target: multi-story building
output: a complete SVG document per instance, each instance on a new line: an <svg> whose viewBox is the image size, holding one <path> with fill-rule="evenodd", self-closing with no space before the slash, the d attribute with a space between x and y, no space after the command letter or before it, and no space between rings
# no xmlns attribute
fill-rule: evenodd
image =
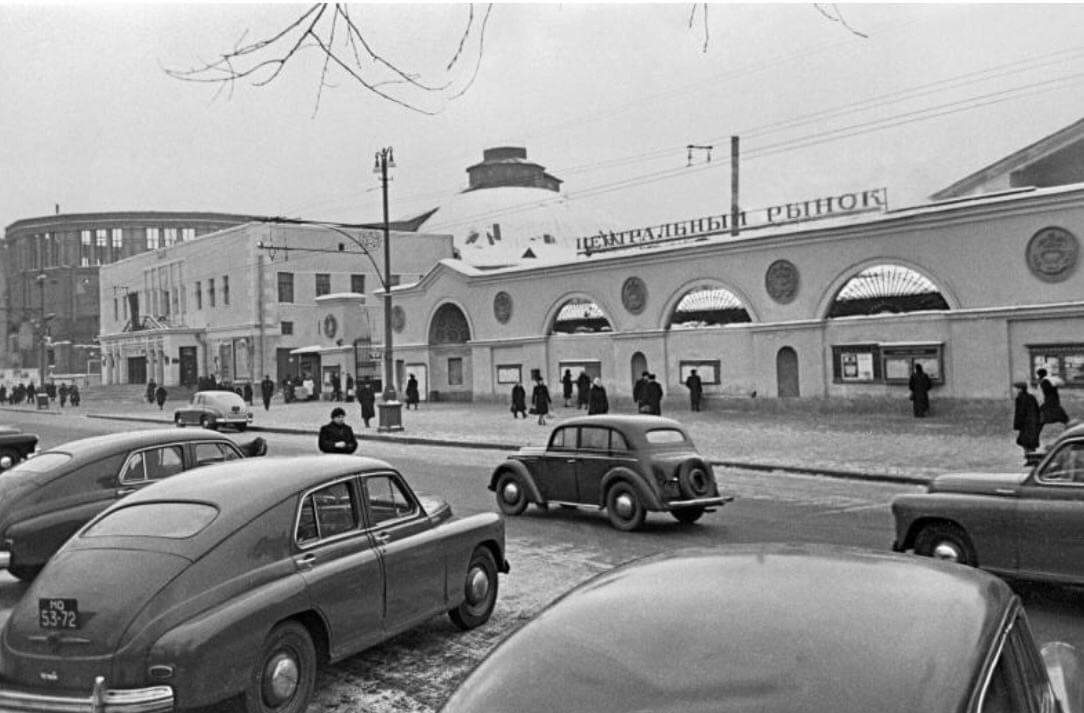
<svg viewBox="0 0 1084 713"><path fill-rule="evenodd" d="M43 345L49 372L56 374L98 372L96 339L99 332L99 267L140 253L190 241L204 234L250 221L250 216L223 213L138 211L50 215L19 220L6 227L0 253L0 367L37 368L42 357Z"/></svg>

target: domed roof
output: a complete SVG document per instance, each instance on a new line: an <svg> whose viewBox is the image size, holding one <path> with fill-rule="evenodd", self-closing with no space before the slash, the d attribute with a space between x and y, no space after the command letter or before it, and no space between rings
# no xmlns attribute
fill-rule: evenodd
<svg viewBox="0 0 1084 713"><path fill-rule="evenodd" d="M526 161L526 151L521 149L503 148L486 150L484 161L467 169L472 181L470 188L449 198L420 226L425 232L452 234L455 247L465 262L476 267L496 267L514 265L535 260L556 261L576 259L576 239L614 228L616 223L610 216L565 197L559 191L560 180L545 173L542 166ZM516 153L515 160L507 159L499 151Z"/></svg>

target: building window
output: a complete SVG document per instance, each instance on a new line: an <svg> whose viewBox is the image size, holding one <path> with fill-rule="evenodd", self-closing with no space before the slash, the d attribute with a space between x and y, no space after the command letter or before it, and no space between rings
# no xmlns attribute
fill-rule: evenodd
<svg viewBox="0 0 1084 713"><path fill-rule="evenodd" d="M215 283L214 278L210 278L208 281L208 303L210 308L216 307Z"/></svg>
<svg viewBox="0 0 1084 713"><path fill-rule="evenodd" d="M895 343L877 343L838 345L833 346L833 379L835 383L868 383L907 384L916 364L920 364L933 384L943 384L943 343Z"/></svg>
<svg viewBox="0 0 1084 713"><path fill-rule="evenodd" d="M350 278L351 292L361 294L365 294L365 275L361 274L351 274Z"/></svg>
<svg viewBox="0 0 1084 713"><path fill-rule="evenodd" d="M111 232L111 240L112 248L119 251L123 245L123 230L119 228L113 228Z"/></svg>
<svg viewBox="0 0 1084 713"><path fill-rule="evenodd" d="M114 297L113 301L113 305L114 321L119 320L119 308L118 299Z"/></svg>
<svg viewBox="0 0 1084 713"><path fill-rule="evenodd" d="M454 386L463 385L463 362L462 358L449 358L447 363L448 369L448 384Z"/></svg>
<svg viewBox="0 0 1084 713"><path fill-rule="evenodd" d="M833 346L833 373L834 381L838 383L872 383L881 381L879 345L875 344L853 344Z"/></svg>
<svg viewBox="0 0 1084 713"><path fill-rule="evenodd" d="M157 250L160 246L160 229L155 227L151 228L146 228L146 250Z"/></svg>
<svg viewBox="0 0 1084 713"><path fill-rule="evenodd" d="M222 276L222 290L223 302L227 307L230 303L230 295L229 280L228 276Z"/></svg>
<svg viewBox="0 0 1084 713"><path fill-rule="evenodd" d="M402 280L402 275L398 274L390 274L390 284L392 287L400 285Z"/></svg>
<svg viewBox="0 0 1084 713"><path fill-rule="evenodd" d="M201 310L202 308L202 285L201 281L195 281L195 289L194 291L196 303L196 309Z"/></svg>
<svg viewBox="0 0 1084 713"><path fill-rule="evenodd" d="M331 293L330 284L330 274L324 273L317 273L315 276L315 292L317 297Z"/></svg>
<svg viewBox="0 0 1084 713"><path fill-rule="evenodd" d="M80 235L80 265L86 267L90 265L91 251L91 230L81 230Z"/></svg>
<svg viewBox="0 0 1084 713"><path fill-rule="evenodd" d="M46 235L47 240L50 244L50 265L55 266L61 264L60 256L61 238L59 236L48 233Z"/></svg>
<svg viewBox="0 0 1084 713"><path fill-rule="evenodd" d="M282 335L292 335L294 332L294 323L291 321L282 321L280 324L280 330Z"/></svg>
<svg viewBox="0 0 1084 713"><path fill-rule="evenodd" d="M938 344L881 344L880 348L883 365L882 371L885 383L908 384L916 364L920 365L933 384L944 384L942 364L942 345Z"/></svg>
<svg viewBox="0 0 1084 713"><path fill-rule="evenodd" d="M167 290L162 290L162 312L164 316L168 316L170 313L170 292Z"/></svg>
<svg viewBox="0 0 1084 713"><path fill-rule="evenodd" d="M1067 344L1049 344L1027 345L1031 367L1030 381L1036 379L1035 372L1041 368L1046 369L1048 376L1060 379L1063 383L1065 388L1084 388L1084 343L1069 343Z"/></svg>
<svg viewBox="0 0 1084 713"><path fill-rule="evenodd" d="M195 238L195 228L183 228L181 231L181 238L182 242L189 242Z"/></svg>
<svg viewBox="0 0 1084 713"><path fill-rule="evenodd" d="M522 364L505 364L503 365L497 365L497 383L506 385L520 383L522 379Z"/></svg>
<svg viewBox="0 0 1084 713"><path fill-rule="evenodd" d="M277 280L278 292L278 301L285 303L294 303L294 274L290 272L278 272Z"/></svg>
<svg viewBox="0 0 1084 713"><path fill-rule="evenodd" d="M172 303L172 311L175 315L180 313L179 302L180 290L174 290L170 292Z"/></svg>
<svg viewBox="0 0 1084 713"><path fill-rule="evenodd" d="M108 234L106 229L97 229L95 232L95 242L97 247L101 248L105 248L107 245L107 238Z"/></svg>
<svg viewBox="0 0 1084 713"><path fill-rule="evenodd" d="M166 228L164 231L164 247L172 247L177 241L178 232L176 228Z"/></svg>

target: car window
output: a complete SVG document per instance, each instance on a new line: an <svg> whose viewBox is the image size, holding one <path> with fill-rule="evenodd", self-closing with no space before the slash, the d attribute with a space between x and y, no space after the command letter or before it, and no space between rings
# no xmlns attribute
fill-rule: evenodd
<svg viewBox="0 0 1084 713"><path fill-rule="evenodd" d="M143 459L143 452L137 452L130 455L122 470L120 479L121 483L127 483L138 482L146 480L146 474Z"/></svg>
<svg viewBox="0 0 1084 713"><path fill-rule="evenodd" d="M993 671L982 695L980 713L1020 713L1029 711L1042 712L1051 711L1050 689L1047 685L1042 663L1029 661L1023 635L1031 636L1023 617L1018 616L1007 633ZM1034 642L1029 646L1034 651Z"/></svg>
<svg viewBox="0 0 1084 713"><path fill-rule="evenodd" d="M608 451L609 447L609 429L601 427L586 426L580 428L580 448L584 449Z"/></svg>
<svg viewBox="0 0 1084 713"><path fill-rule="evenodd" d="M687 440L684 433L677 429L669 428L649 429L645 434L645 438L647 442L655 445L684 443Z"/></svg>
<svg viewBox="0 0 1084 713"><path fill-rule="evenodd" d="M571 427L555 429L551 437L549 445L549 449L574 449L576 446L576 429Z"/></svg>
<svg viewBox="0 0 1084 713"><path fill-rule="evenodd" d="M82 537L137 536L183 539L193 536L202 530L213 521L218 512L215 507L201 503L179 502L156 502L133 505L113 511L83 532Z"/></svg>
<svg viewBox="0 0 1084 713"><path fill-rule="evenodd" d="M159 448L155 448L144 451L144 464L147 480L156 480L168 477L181 472L184 468L181 446L167 446Z"/></svg>
<svg viewBox="0 0 1084 713"><path fill-rule="evenodd" d="M368 510L371 524L375 526L388 521L408 516L414 513L415 507L410 497L405 493L400 484L394 477L388 475L369 476L363 480L368 502Z"/></svg>
<svg viewBox="0 0 1084 713"><path fill-rule="evenodd" d="M630 450L624 437L620 432L613 430L611 433L611 449L615 451L625 451Z"/></svg>
<svg viewBox="0 0 1084 713"><path fill-rule="evenodd" d="M1049 679L1042 659L1035 645L1035 639L1024 615L1017 617L1010 635L1010 642L1018 663L1024 686L1025 697L1031 702L1031 709L1040 713L1053 713L1059 709L1052 689L1048 684Z"/></svg>
<svg viewBox="0 0 1084 713"><path fill-rule="evenodd" d="M225 444L219 443L197 443L195 446L195 465L200 466L232 460L240 458L236 451Z"/></svg>
<svg viewBox="0 0 1084 713"><path fill-rule="evenodd" d="M1063 483L1084 483L1084 441L1072 441L1062 445L1051 457L1043 467L1038 477L1042 482Z"/></svg>
<svg viewBox="0 0 1084 713"><path fill-rule="evenodd" d="M348 481L341 481L317 490L306 496L302 504L295 537L300 544L306 544L340 535L356 529L358 521L357 515L358 511L353 489Z"/></svg>

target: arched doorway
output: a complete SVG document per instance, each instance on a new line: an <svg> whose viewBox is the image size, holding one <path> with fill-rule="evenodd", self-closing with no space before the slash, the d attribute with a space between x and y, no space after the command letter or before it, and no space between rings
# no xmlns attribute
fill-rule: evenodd
<svg viewBox="0 0 1084 713"><path fill-rule="evenodd" d="M778 350L776 358L777 384L777 393L780 398L793 398L800 396L797 352L791 347L785 346Z"/></svg>
<svg viewBox="0 0 1084 713"><path fill-rule="evenodd" d="M641 378L643 372L648 370L646 356L641 352L637 351L632 356L630 364L630 392Z"/></svg>
<svg viewBox="0 0 1084 713"><path fill-rule="evenodd" d="M473 394L472 388L473 380L471 365L470 330L466 317L459 307L451 303L444 303L435 312L430 323L429 336L430 367L428 375L429 395L436 400L470 401Z"/></svg>

